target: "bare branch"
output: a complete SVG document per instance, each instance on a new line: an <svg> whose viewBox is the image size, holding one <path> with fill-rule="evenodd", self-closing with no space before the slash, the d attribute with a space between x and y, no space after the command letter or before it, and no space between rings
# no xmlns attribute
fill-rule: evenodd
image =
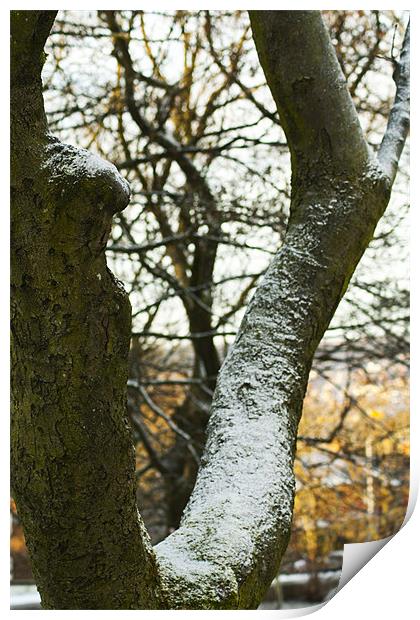
<svg viewBox="0 0 420 620"><path fill-rule="evenodd" d="M410 22L407 26L399 62L394 60L396 67L393 76L397 86L395 98L389 117L388 124L378 154L378 159L385 173L389 179L392 186L396 175L399 161L410 127Z"/></svg>

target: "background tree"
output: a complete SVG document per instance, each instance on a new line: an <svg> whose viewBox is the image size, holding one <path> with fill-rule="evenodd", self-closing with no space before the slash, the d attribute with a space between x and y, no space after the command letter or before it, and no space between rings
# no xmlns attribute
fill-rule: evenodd
<svg viewBox="0 0 420 620"><path fill-rule="evenodd" d="M287 89L295 77L292 70L284 78L283 109L282 98L276 90L277 77L270 74L269 57L264 56L264 42L273 36L263 14L257 21L256 29L264 29L264 36L259 42L262 63L275 97L292 154L295 190L285 243L256 292L235 344L230 351L218 383L218 391L214 402L206 453L197 485L180 529L157 548L164 593L171 606L253 606L267 585L287 541L290 520L291 480L295 433L312 356L353 270L386 203L386 180L377 169L371 176L371 158L357 125L347 90L328 88L339 73L329 40L317 13L296 13L297 23L289 24L288 34L301 27L309 46L315 45L316 33L322 33L322 51L331 74L321 76L332 98L337 97L342 125L331 125L333 118L312 118L307 88L299 88L292 98ZM270 488L254 488L254 493L262 493L263 503L246 489L249 478L230 479L226 464L237 457L240 469L250 472L255 454L249 454L248 442L271 447L277 455L270 454L266 466L270 470L273 458L279 471L266 482ZM217 531L220 513L235 526L228 530L236 534L231 547L223 550L223 564L231 567L232 573L221 572L220 538L206 538L204 548L199 539L207 523ZM405 137L405 130L400 131L400 118L396 112L391 115L390 131L398 130L396 152L388 148L389 138L385 138L381 153L385 163L398 156ZM261 507L268 502L267 509L283 506L261 533L253 522L259 519ZM214 492L215 474L218 469L229 478L230 492L226 498ZM179 558L188 558L195 568L206 573L206 579L199 578L192 570L188 576L180 574ZM246 442L234 430L239 420L229 414L234 410L242 412L249 433ZM237 501L240 497L250 506L248 518L238 524ZM293 280L301 283L300 308L292 304ZM340 227L347 243L341 257L344 264L337 268L337 251L342 242L338 234ZM307 130L304 134L294 126L294 104L300 107L300 120ZM272 303L281 308L280 325L270 324ZM314 196L307 194L308 181L314 186L317 178L317 211L311 206ZM245 552L246 564L237 565L239 554L251 531L251 541ZM277 15L276 28L280 30L291 17L287 12ZM360 209L365 209L370 225L364 221L361 235L356 234L360 223ZM324 161L313 162L314 140ZM92 597L96 576L81 596ZM340 144L344 140L353 147L351 155L344 153ZM267 367L258 368L260 363L272 366L275 361L280 363L267 377ZM293 52L294 36L283 51L285 57ZM267 562L273 543L280 535L281 543ZM354 222L354 237L349 239L346 230ZM225 584L217 594L213 590L213 582ZM387 171L391 183L395 174L393 163ZM338 201L343 205L343 213L330 207ZM256 343L262 354L258 361L253 354ZM249 374L251 370L261 374L257 383ZM150 574L154 576L153 560L150 549ZM338 177L344 174L347 185L341 186ZM184 173L189 164L183 160L181 169ZM316 69L308 60L309 74ZM254 416L257 411L259 416L258 431ZM279 280L291 286L279 288ZM325 124L321 131L316 130L321 121ZM324 129L330 139L324 144ZM328 179L321 177L328 169ZM269 349L276 344L276 354ZM269 406L259 411L263 402ZM147 593L148 604L154 604ZM294 67L297 74L303 69ZM302 163L307 166L303 174Z"/></svg>

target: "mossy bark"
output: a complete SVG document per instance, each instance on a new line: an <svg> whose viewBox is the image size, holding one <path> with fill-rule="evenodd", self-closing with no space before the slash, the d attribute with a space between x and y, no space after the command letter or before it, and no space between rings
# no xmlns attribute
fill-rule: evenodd
<svg viewBox="0 0 420 620"><path fill-rule="evenodd" d="M86 152L60 143L48 133L42 101L40 75L44 42L54 18L54 12L26 11L12 13L12 79L11 102L12 140L12 275L12 383L13 403L12 426L12 490L23 525L35 577L45 609L127 609L152 606L155 572L150 545L140 523L135 500L134 451L126 416L127 362L131 322L130 304L126 293L107 268L104 252L113 214L128 205L129 189L113 167Z"/></svg>

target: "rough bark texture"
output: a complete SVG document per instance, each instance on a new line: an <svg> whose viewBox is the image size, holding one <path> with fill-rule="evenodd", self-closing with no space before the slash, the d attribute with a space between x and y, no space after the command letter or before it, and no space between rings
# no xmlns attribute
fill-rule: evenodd
<svg viewBox="0 0 420 620"><path fill-rule="evenodd" d="M235 342L219 374L208 431L208 439L196 485L178 530L157 546L156 551L165 585L175 607L256 608L275 574L288 541L293 508L294 487L293 464L296 434L313 354L348 284L350 278L370 239L388 201L389 183L369 152L327 32L318 12L264 12L250 16L258 52L278 109L291 151L293 192L289 225L285 241L250 303Z"/></svg>
<svg viewBox="0 0 420 620"><path fill-rule="evenodd" d="M250 303L235 342L219 374L201 468L179 529L156 547L157 565L135 509L132 448L125 422L125 390L129 319L127 299L106 268L103 251L113 211L124 208L128 198L126 187L112 167L92 159L90 155L60 144L48 136L44 119L37 67L35 89L25 76L13 92L13 276L14 386L13 449L14 491L45 608L159 608L232 609L257 607L279 567L289 536L294 494L293 464L296 434L313 355L386 206L393 177L385 174L368 149L326 29L318 11L264 11L250 14L259 57L277 106L292 156L292 192L291 213L286 239ZM32 39L39 23L53 18L46 12L33 12ZM19 52L13 74L19 75ZM26 18L16 12L16 22ZM49 28L42 27L44 40Z"/></svg>
<svg viewBox="0 0 420 620"><path fill-rule="evenodd" d="M126 608L153 606L153 589L145 573L145 565L153 575L153 561L146 533L141 528L135 501L134 452L126 417L127 361L131 320L130 305L125 292L106 267L104 252L113 213L126 207L129 199L129 187L113 167L85 151L62 144L48 134L42 101L40 75L44 43L54 19L55 12L12 12L12 82L11 103L12 125L12 384L13 402L12 427L12 489L24 530L43 607L59 609Z"/></svg>

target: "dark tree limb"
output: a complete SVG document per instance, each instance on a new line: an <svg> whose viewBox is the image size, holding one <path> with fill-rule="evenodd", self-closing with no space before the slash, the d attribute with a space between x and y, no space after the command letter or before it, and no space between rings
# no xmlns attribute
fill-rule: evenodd
<svg viewBox="0 0 420 620"><path fill-rule="evenodd" d="M56 12L38 11L11 11L12 64L11 78L11 220L12 224L11 261L12 392L13 402L11 433L12 491L23 527L35 577L44 609L129 609L156 606L157 572L150 541L137 514L134 451L127 420L126 399L131 310L127 295L106 266L105 249L113 214L127 207L130 189L115 167L84 150L60 143L49 134L43 107L41 77L43 46Z"/></svg>

